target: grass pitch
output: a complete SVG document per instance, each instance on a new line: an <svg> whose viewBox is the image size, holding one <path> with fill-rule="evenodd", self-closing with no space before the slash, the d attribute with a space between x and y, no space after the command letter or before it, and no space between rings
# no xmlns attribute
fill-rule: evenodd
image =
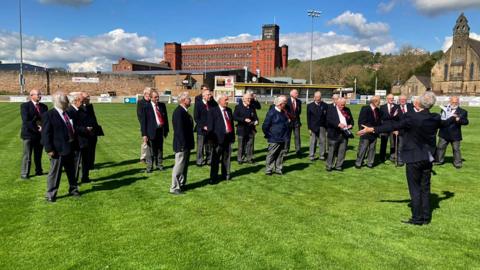
<svg viewBox="0 0 480 270"><path fill-rule="evenodd" d="M458 171L449 163L434 168L437 174L432 177L432 199L433 219L431 225L419 227L404 225L399 221L410 217L409 200L404 168L397 168L390 164L380 164L372 170L367 168L357 170L353 166L359 139L350 140L344 172L326 172L323 161L310 162L307 157L288 156L282 176L264 176L266 142L261 131L256 135L256 165L237 165L236 160L236 143L232 157L232 182L222 182L217 185L207 185L209 167L198 168L193 164L196 153L192 152L188 180L189 189L185 196L173 196L168 193L173 163L172 132L165 142L165 171L145 175L143 165L138 162L141 139L134 105L114 104L95 104L95 110L107 136L99 139L97 151L97 169L90 174L94 182L80 187L82 198L67 197L68 181L63 174L58 199L54 204L45 203L46 176L34 177L26 181L20 179L20 165L22 145L19 135L21 123L18 104L0 104L0 269L352 269L480 269L480 164L479 108L468 108L470 125L463 129L464 137L462 144L464 167ZM303 113L302 143L305 154L309 143L305 117ZM43 162L45 172L49 169L48 159L44 153ZM360 106L351 106L356 121ZM266 104L258 113L262 120L267 110ZM175 107L168 105L169 115ZM452 157L450 148L447 157Z"/></svg>

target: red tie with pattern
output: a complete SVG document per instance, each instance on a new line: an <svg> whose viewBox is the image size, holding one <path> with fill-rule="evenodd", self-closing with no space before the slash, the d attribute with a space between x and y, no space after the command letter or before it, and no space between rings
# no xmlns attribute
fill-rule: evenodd
<svg viewBox="0 0 480 270"><path fill-rule="evenodd" d="M373 112L375 121L379 120L378 119L378 116L376 110L377 109L373 109Z"/></svg>
<svg viewBox="0 0 480 270"><path fill-rule="evenodd" d="M70 139L73 139L74 137L74 129L66 112L63 112L63 117L65 121L66 126L69 134Z"/></svg>
<svg viewBox="0 0 480 270"><path fill-rule="evenodd" d="M228 115L227 111L224 108L223 112L226 122L226 131L227 133L231 133L233 131L231 123L229 118Z"/></svg>
<svg viewBox="0 0 480 270"><path fill-rule="evenodd" d="M405 113L407 111L405 109L405 105L402 105L402 113Z"/></svg>
<svg viewBox="0 0 480 270"><path fill-rule="evenodd" d="M40 107L38 103L36 103L35 106L36 113L37 113L39 117L41 114Z"/></svg>
<svg viewBox="0 0 480 270"><path fill-rule="evenodd" d="M157 104L156 103L155 108L156 114L160 124L159 125L159 126L163 126L164 124L164 120L162 115Z"/></svg>
<svg viewBox="0 0 480 270"><path fill-rule="evenodd" d="M346 118L344 119L349 119L350 117L348 113L343 109L341 111L342 115Z"/></svg>

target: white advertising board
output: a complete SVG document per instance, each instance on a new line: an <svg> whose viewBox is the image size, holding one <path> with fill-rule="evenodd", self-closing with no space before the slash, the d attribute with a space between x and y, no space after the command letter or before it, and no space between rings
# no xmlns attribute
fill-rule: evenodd
<svg viewBox="0 0 480 270"><path fill-rule="evenodd" d="M99 83L99 78L95 77L87 78L89 77L72 77L72 82L77 83Z"/></svg>

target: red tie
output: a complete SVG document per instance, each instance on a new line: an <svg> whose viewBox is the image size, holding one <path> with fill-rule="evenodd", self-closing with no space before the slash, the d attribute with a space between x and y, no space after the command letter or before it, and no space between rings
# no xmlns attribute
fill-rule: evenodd
<svg viewBox="0 0 480 270"><path fill-rule="evenodd" d="M402 105L402 112L405 113L405 105Z"/></svg>
<svg viewBox="0 0 480 270"><path fill-rule="evenodd" d="M71 124L70 119L65 111L64 113L63 111L63 117L65 121L66 126L69 134L70 139L73 139L74 135L74 129L72 125Z"/></svg>
<svg viewBox="0 0 480 270"><path fill-rule="evenodd" d="M227 133L231 133L233 131L231 123L226 110L223 110L223 112L226 122L226 131Z"/></svg>
<svg viewBox="0 0 480 270"><path fill-rule="evenodd" d="M208 112L209 110L209 108L208 103L205 103L205 107Z"/></svg>
<svg viewBox="0 0 480 270"><path fill-rule="evenodd" d="M342 115L346 118L344 119L349 119L350 117L348 113L343 109L341 111Z"/></svg>
<svg viewBox="0 0 480 270"><path fill-rule="evenodd" d="M159 125L159 126L163 126L164 124L164 120L162 115L157 104L155 106L156 115L158 119L160 124Z"/></svg>
<svg viewBox="0 0 480 270"><path fill-rule="evenodd" d="M373 109L373 112L375 120L376 122L378 120L378 116L376 111L377 110Z"/></svg>
<svg viewBox="0 0 480 270"><path fill-rule="evenodd" d="M40 108L39 104L37 104L39 103L35 104L35 109L39 117L41 115Z"/></svg>
<svg viewBox="0 0 480 270"><path fill-rule="evenodd" d="M293 98L292 100L293 112L296 112L296 102Z"/></svg>

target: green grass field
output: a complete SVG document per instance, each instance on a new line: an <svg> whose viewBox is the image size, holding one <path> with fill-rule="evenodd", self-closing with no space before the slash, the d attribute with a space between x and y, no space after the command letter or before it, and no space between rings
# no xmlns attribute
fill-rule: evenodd
<svg viewBox="0 0 480 270"><path fill-rule="evenodd" d="M256 165L242 165L232 162L233 182L222 182L215 186L207 185L209 167L196 168L192 154L189 172L189 189L184 196L173 196L168 193L173 163L172 133L165 143L166 171L144 174L144 165L138 162L141 141L134 105L112 104L95 104L97 116L107 135L100 139L97 150L97 169L91 172L93 183L81 186L82 198L67 197L68 181L63 174L58 201L53 204L45 202L46 176L34 177L26 181L19 179L21 152L19 104L0 104L0 269L353 269L480 269L480 165L479 108L469 108L470 126L464 128L464 140L462 144L464 167L458 171L450 163L436 168L432 181L432 197L433 219L430 225L421 227L404 225L399 221L410 217L404 168L396 168L391 164L382 164L373 169L354 169L353 163L358 145L358 139L351 140L344 171L327 173L323 161L309 162L307 156L300 159L290 155L285 162L284 176L264 176L266 142L261 133L256 136ZM303 115L303 149L307 152L308 144L305 115ZM359 106L351 106L354 117L358 117ZM49 171L48 160L44 154L44 170ZM264 107L259 113L262 119L266 111ZM446 161L452 161L449 148ZM170 116L174 107L168 106Z"/></svg>

